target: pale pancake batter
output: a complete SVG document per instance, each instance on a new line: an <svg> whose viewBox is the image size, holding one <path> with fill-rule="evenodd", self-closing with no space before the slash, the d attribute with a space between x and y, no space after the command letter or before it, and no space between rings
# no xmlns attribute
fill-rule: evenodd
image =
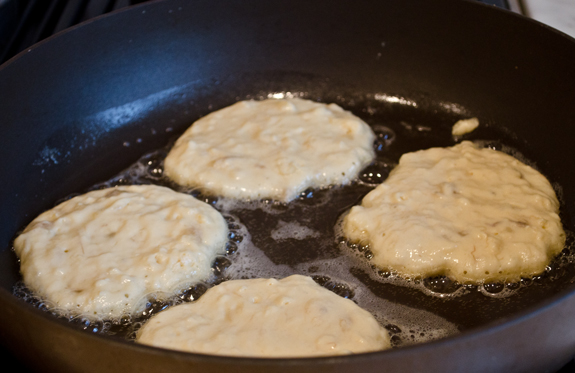
<svg viewBox="0 0 575 373"><path fill-rule="evenodd" d="M210 289L196 302L175 306L151 318L138 333L137 342L158 347L208 354L262 357L303 357L357 353L390 348L389 336L371 314L357 306L353 301L341 297L318 285L309 276L293 275L282 280L268 279L230 280Z"/></svg>
<svg viewBox="0 0 575 373"><path fill-rule="evenodd" d="M463 119L458 121L453 125L452 130L452 135L455 136L461 136L465 134L469 133L473 131L479 126L479 122L478 118L471 118L467 119Z"/></svg>
<svg viewBox="0 0 575 373"><path fill-rule="evenodd" d="M480 149L469 141L450 148L435 148L404 154L388 179L365 197L360 206L353 207L343 223L344 234L351 240L369 244L375 265L394 270L406 276L427 276L443 274L461 282L517 280L522 276L530 276L542 273L551 259L564 248L565 234L558 214L559 204L554 191L547 179L537 171L505 153L489 149Z"/></svg>
<svg viewBox="0 0 575 373"><path fill-rule="evenodd" d="M198 187L218 195L240 199L261 199L270 198L283 201L290 201L308 187L316 188L349 183L374 157L373 143L374 135L370 127L360 119L335 104L324 104L295 98L291 99L255 101L241 101L231 106L212 113L198 120L179 138L165 160L165 174L179 184Z"/></svg>
<svg viewBox="0 0 575 373"><path fill-rule="evenodd" d="M188 195L176 192L164 187L146 185L142 186L125 186L95 191L73 198L38 216L14 242L15 251L21 261L21 271L25 284L34 292L52 302L65 313L78 314L94 318L115 319L141 310L135 308L148 293L173 293L195 282L207 279L211 273L211 265L217 254L224 252L228 231L226 222L219 212L210 206Z"/></svg>

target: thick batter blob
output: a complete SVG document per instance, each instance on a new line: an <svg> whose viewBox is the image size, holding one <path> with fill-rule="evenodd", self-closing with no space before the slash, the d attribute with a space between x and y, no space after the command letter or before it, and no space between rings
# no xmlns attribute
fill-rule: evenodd
<svg viewBox="0 0 575 373"><path fill-rule="evenodd" d="M377 322L372 315L348 299L343 298L318 285L309 276L293 275L278 281L274 279L230 280L212 288L197 301L173 307L159 314L146 323L138 333L137 342L160 347L199 353L241 356L274 357L298 357L345 354L380 350L390 347L388 334Z"/></svg>
<svg viewBox="0 0 575 373"><path fill-rule="evenodd" d="M452 135L455 136L461 136L465 134L469 133L473 131L479 126L479 122L478 118L471 118L467 119L463 119L458 121L453 125L452 130Z"/></svg>
<svg viewBox="0 0 575 373"><path fill-rule="evenodd" d="M504 153L490 149L479 149L469 141L450 148L435 148L404 154L388 179L365 197L361 206L353 207L343 223L344 234L351 240L370 245L375 265L409 276L427 276L443 274L461 282L473 282L513 280L541 273L553 257L564 248L565 234L558 214L559 206L554 190L545 177L532 168Z"/></svg>
<svg viewBox="0 0 575 373"><path fill-rule="evenodd" d="M316 188L330 185L345 184L355 178L360 170L374 158L374 135L368 124L333 103L328 105L295 98L281 100L243 101L210 114L194 123L178 140L165 161L165 174L181 185L197 186L218 195L241 199L259 199L270 198L283 201L290 201L308 187Z"/></svg>
<svg viewBox="0 0 575 373"><path fill-rule="evenodd" d="M228 229L224 218L212 207L189 196L160 186L144 185L140 186L125 186L95 191L73 198L38 216L14 242L15 250L21 261L21 271L25 284L36 293L54 303L56 308L66 313L84 315L94 318L114 319L137 311L147 293L173 293L194 283L208 278L211 273L211 265L216 255L224 252Z"/></svg>

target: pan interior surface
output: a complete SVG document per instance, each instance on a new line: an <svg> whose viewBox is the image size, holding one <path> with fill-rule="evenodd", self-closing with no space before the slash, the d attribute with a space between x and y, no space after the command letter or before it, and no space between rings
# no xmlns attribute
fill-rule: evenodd
<svg viewBox="0 0 575 373"><path fill-rule="evenodd" d="M575 158L572 142L575 119L570 104L575 100L574 79L575 41L514 15L468 2L404 1L359 2L350 8L348 2L294 2L273 5L263 1L218 3L173 1L156 2L104 17L48 40L0 67L0 110L3 114L2 174L12 176L0 186L2 208L0 282L8 306L2 311L4 320L21 312L26 315L13 325L2 325L3 334L17 346L31 346L18 353L49 357L54 370L86 368L85 361L121 371L127 363L107 363L90 352L99 347L108 359L126 350L133 367L203 367L225 369L238 361L213 359L161 351L113 342L52 320L9 294L20 279L16 258L10 249L14 235L37 215L62 199L110 179L145 155L166 147L197 118L240 100L294 95L327 103L334 102L357 115L375 128L390 128L396 139L377 154L384 174L407 151L455 144L449 130L458 119L478 116L482 126L465 139L481 140L494 147L517 150L549 179L559 192L565 229L571 232L574 188L567 160ZM347 371L355 365L374 372L382 363L406 371L417 371L423 363L410 361L409 354L428 359L430 372L457 369L474 361L478 370L527 371L561 365L575 349L574 325L565 315L569 302L554 306L553 317L522 316L541 319L513 329L520 322L513 316L547 302L552 296L571 293L575 270L568 262L542 276L526 281L509 297L498 297L498 285L481 289L471 286L462 296L429 296L420 288L437 289L440 279L411 287L399 286L378 278L362 267L353 267L350 276L380 298L433 313L455 324L461 332L483 328L476 338L466 333L464 343L449 342L375 354L295 363L303 369ZM233 210L239 221L248 228L253 243L271 262L318 277L334 277L315 264L343 254L333 228L339 217L384 178L304 195L289 206L277 205L271 214L261 208ZM306 241L284 240L280 251L270 236L281 221L302 221L321 234ZM56 341L87 346L77 357L47 348ZM246 361L237 366L248 372L280 367L283 363ZM512 319L504 341L485 325ZM546 354L536 362L520 363L520 357L544 345ZM521 348L521 339L530 334L541 338L531 346ZM398 345L408 342L411 332L402 330ZM480 354L489 352L498 359L483 361ZM162 183L166 180L144 177L145 182ZM514 345L512 356L501 350ZM566 332L547 340L558 329ZM559 261L571 261L569 251ZM17 337L20 329L31 331ZM213 202L215 196L200 196ZM163 362L149 361L153 355ZM453 360L441 362L446 354Z"/></svg>

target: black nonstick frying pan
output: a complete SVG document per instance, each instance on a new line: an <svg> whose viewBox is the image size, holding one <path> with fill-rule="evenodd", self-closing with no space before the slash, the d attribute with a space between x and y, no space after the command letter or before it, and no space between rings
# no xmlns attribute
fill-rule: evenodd
<svg viewBox="0 0 575 373"><path fill-rule="evenodd" d="M575 40L541 24L505 11L465 1L432 0L376 1L173 1L152 2L91 21L51 38L18 55L0 67L1 184L0 333L2 343L33 369L44 371L121 372L139 371L266 372L273 371L328 372L540 372L557 370L575 354L574 287L575 271L569 247L544 275L516 284L490 284L485 288L470 287L463 297L429 296L419 289L392 285L359 269L352 271L353 277L380 297L413 308L429 311L454 323L461 333L438 341L408 347L404 337L393 350L360 355L309 359L245 359L188 354L136 345L117 336L105 336L57 318L13 295L14 286L20 279L11 243L17 233L37 215L63 198L110 179L144 155L166 146L198 117L242 99L292 94L324 102L336 102L373 125L391 128L396 141L379 153L379 162L392 165L403 152L429 147L454 145L449 129L457 119L477 116L483 125L467 139L483 141L496 148L516 150L551 180L560 195L563 221L567 232L573 231L574 189L571 162L575 157L575 108ZM301 216L305 206L327 206L309 222L332 243L308 250L293 242L286 243L290 250L278 250L267 234L277 222L259 210L237 212L238 219L249 228L254 243L274 262L301 268L306 263L342 254L333 230L337 217L374 186L363 183L361 187L337 190L326 203L322 192L312 191L313 198L295 201L292 207L280 207L285 218ZM501 298L483 294L517 286L512 296ZM437 287L442 279L426 279L422 286ZM331 275L320 269L315 273L318 277Z"/></svg>

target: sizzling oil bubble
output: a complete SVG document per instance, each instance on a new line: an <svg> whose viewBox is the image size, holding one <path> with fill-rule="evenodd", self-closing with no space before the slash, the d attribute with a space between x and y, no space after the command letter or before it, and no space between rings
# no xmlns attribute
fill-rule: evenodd
<svg viewBox="0 0 575 373"><path fill-rule="evenodd" d="M325 275L315 275L311 276L314 281L323 287L331 291L344 298L349 299L353 299L355 294L352 288L348 285L344 283L339 283L336 281L332 281L330 277Z"/></svg>
<svg viewBox="0 0 575 373"><path fill-rule="evenodd" d="M181 293L179 296L182 301L190 302L196 300L204 294L208 289L208 285L203 283L199 283Z"/></svg>
<svg viewBox="0 0 575 373"><path fill-rule="evenodd" d="M502 283L485 283L484 285L483 283L483 288L486 292L494 294L496 294L500 293L505 289L505 285Z"/></svg>
<svg viewBox="0 0 575 373"><path fill-rule="evenodd" d="M374 144L375 149L377 153L384 153L388 148L395 140L396 136L394 131L388 127L383 125L373 125L372 128L376 137Z"/></svg>
<svg viewBox="0 0 575 373"><path fill-rule="evenodd" d="M103 321L95 321L90 319L84 318L79 318L73 321L80 326L84 330L95 333L104 333L108 332L111 328L111 324Z"/></svg>
<svg viewBox="0 0 575 373"><path fill-rule="evenodd" d="M451 294L455 292L462 287L461 285L452 280L445 276L437 276L435 277L431 277L423 279L423 284L426 288L435 293L447 294Z"/></svg>
<svg viewBox="0 0 575 373"><path fill-rule="evenodd" d="M296 221L292 222L286 222L281 219L275 229L271 233L271 238L277 241L280 241L288 239L293 239L302 240L313 237L319 237L320 233L317 231L306 226L300 224Z"/></svg>
<svg viewBox="0 0 575 373"><path fill-rule="evenodd" d="M359 175L359 180L367 184L372 185L376 185L380 184L387 179L390 171L393 167L389 164L384 162L379 161L375 161L362 170Z"/></svg>
<svg viewBox="0 0 575 373"><path fill-rule="evenodd" d="M141 315L146 318L148 318L168 308L171 304L168 302L157 299L150 299L146 304L144 311L142 311Z"/></svg>
<svg viewBox="0 0 575 373"><path fill-rule="evenodd" d="M155 180L162 178L163 174L163 169L164 165L163 164L166 154L165 152L161 151L152 154L148 157L143 157L139 162L143 162L146 167L147 175Z"/></svg>

